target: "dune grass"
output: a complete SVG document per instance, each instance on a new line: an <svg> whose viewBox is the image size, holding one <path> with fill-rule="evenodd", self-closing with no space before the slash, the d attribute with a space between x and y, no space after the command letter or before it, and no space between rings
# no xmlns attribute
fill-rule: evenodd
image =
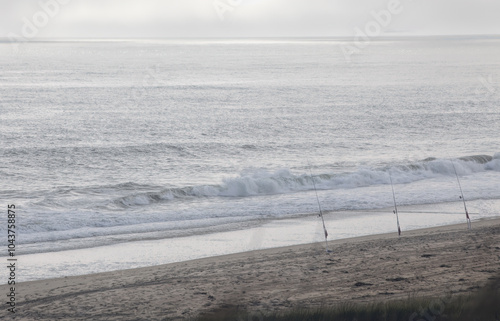
<svg viewBox="0 0 500 321"><path fill-rule="evenodd" d="M454 296L446 295L437 298L415 297L410 297L404 300L371 303L363 304L345 303L330 307L324 307L313 309L295 309L276 312L270 312L256 311L250 312L234 307L228 306L215 310L210 313L199 316L195 321L320 321L400 321L404 320L413 321L500 321L500 276L491 281L479 291L471 294Z"/></svg>

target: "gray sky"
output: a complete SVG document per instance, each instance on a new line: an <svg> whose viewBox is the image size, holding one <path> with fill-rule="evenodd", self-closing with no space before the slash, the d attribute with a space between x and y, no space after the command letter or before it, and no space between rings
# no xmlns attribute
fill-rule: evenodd
<svg viewBox="0 0 500 321"><path fill-rule="evenodd" d="M323 0L139 0L0 0L0 38L17 36L31 39L40 37L129 38L152 37L245 37L318 36L352 36L359 30L363 31L370 30L378 35L410 34L419 35L452 34L500 34L500 0Z"/></svg>

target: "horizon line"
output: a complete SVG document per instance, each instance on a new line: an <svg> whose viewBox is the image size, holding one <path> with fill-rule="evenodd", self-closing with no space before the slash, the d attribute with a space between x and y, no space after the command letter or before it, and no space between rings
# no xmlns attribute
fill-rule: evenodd
<svg viewBox="0 0 500 321"><path fill-rule="evenodd" d="M220 36L189 36L167 37L78 37L39 37L28 39L21 37L12 38L8 37L0 37L0 43L25 43L48 42L77 41L97 42L128 41L168 40L326 40L330 39L335 40L355 40L355 36L351 35L337 36L243 36L239 37L235 36L228 37ZM500 34L495 33L493 34L437 34L433 35L425 34L386 34L370 38L371 41L391 39L412 38L495 38L500 37Z"/></svg>

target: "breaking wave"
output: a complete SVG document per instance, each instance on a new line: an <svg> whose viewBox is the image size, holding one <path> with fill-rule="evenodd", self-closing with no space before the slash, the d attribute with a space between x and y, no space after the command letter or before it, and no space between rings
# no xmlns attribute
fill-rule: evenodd
<svg viewBox="0 0 500 321"><path fill-rule="evenodd" d="M349 189L384 184L390 184L390 175L395 184L403 184L441 176L455 176L455 170L459 176L464 176L479 172L490 171L500 171L500 152L493 156L485 155L477 155L462 157L454 160L429 158L418 162L374 168L362 167L353 172L343 173L329 173L317 174L312 177L307 173L297 174L288 169L282 169L272 172L260 169L256 170L246 171L238 176L224 179L220 184L191 186L164 189L158 192L140 192L116 199L113 203L124 207L138 206L181 199L219 197L249 197L253 196L282 194L313 190L315 185L317 189Z"/></svg>

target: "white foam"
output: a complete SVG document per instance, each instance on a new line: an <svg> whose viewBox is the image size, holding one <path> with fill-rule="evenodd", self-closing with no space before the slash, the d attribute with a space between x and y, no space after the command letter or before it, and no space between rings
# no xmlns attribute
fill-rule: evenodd
<svg viewBox="0 0 500 321"><path fill-rule="evenodd" d="M150 266L239 252L324 241L321 222L316 215L294 219L271 221L263 225L243 230L231 231L177 238L130 242L87 249L70 250L49 254L36 254L24 255L19 258L21 268L20 281L25 281L102 272ZM397 239L396 221L391 208L378 212L340 212L325 214L325 223L331 240L382 233L393 233ZM403 234L409 230L466 222L459 202L444 204L435 204L427 206L401 207L400 220ZM482 202L477 201L470 204L473 222L481 218L498 217L499 201ZM478 210L482 210L480 214L475 214Z"/></svg>
<svg viewBox="0 0 500 321"><path fill-rule="evenodd" d="M144 187L145 192L137 192L133 187L115 190L109 186L101 190L96 204L89 204L88 209L79 208L94 195L84 193L61 210L50 205L63 203L64 199L51 200L41 208L29 204L21 204L27 211L20 226L18 242L33 252L46 250L42 243L68 240L75 246L99 245L150 237L175 237L197 233L220 227L220 230L235 228L235 224L245 223L251 225L258 221L289 217L318 212L311 176L306 173L295 173L287 169L281 169L273 172L259 169L243 171L238 177L226 178L221 185L201 185L193 187L171 188L156 192L151 192L152 187ZM411 164L387 166L378 168L362 167L348 173L325 173L314 176L322 208L328 211L351 210L367 210L391 206L393 201L391 192L389 174L391 172L398 204L423 204L456 201L460 195L451 161L447 159L438 159ZM500 198L500 159L495 158L484 163L468 160L453 160L460 176L466 200ZM105 205L105 195L120 194L132 194L121 197L110 203L120 206ZM64 196L77 194L61 190ZM55 244L52 250L59 250ZM68 245L60 243L62 248Z"/></svg>
<svg viewBox="0 0 500 321"><path fill-rule="evenodd" d="M461 176L488 171L500 171L500 159L485 156L470 156L467 160L457 159L452 161L448 159L437 159L381 168L361 167L352 172L342 173L325 173L313 175L318 189L349 189L390 183L389 174L391 174L393 182L397 184L410 183L422 180L447 176L455 176L455 170ZM202 185L191 187L172 188L156 193L149 193L127 196L119 200L124 206L137 206L146 205L160 201L171 200L178 198L204 197L244 197L260 195L269 195L282 194L312 190L314 186L311 176L306 173L294 173L288 169L280 169L273 172L262 169L258 169L250 171L244 171L239 176L226 178L219 185Z"/></svg>

